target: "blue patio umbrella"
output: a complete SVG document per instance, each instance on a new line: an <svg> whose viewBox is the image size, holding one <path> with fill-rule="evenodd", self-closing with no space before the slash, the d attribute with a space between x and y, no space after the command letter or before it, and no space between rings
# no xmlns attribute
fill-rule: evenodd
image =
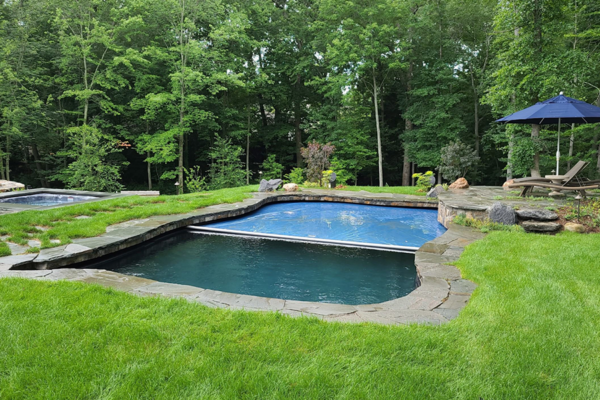
<svg viewBox="0 0 600 400"><path fill-rule="evenodd" d="M558 96L536 104L532 106L497 120L496 122L506 123L529 124L558 124L558 140L556 157L557 163L556 170L556 174L559 174L560 147L560 131L561 123L593 123L600 122L600 108L582 101L564 96L562 91Z"/></svg>

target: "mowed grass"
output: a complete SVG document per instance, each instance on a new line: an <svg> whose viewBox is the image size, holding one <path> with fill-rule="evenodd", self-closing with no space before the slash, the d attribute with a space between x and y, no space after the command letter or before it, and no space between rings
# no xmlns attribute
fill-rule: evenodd
<svg viewBox="0 0 600 400"><path fill-rule="evenodd" d="M134 219L145 218L156 215L182 214L201 208L216 204L238 202L251 196L251 192L257 190L258 186L248 186L231 189L225 189L208 192L175 196L143 197L134 196L81 204L46 210L33 210L0 216L0 235L6 235L8 241L19 244L27 244L27 240L36 239L41 242L41 248L47 248L69 243L75 238L93 237L105 233L107 226ZM8 247L5 243L0 241L0 256L10 254ZM59 243L54 243L50 240L59 240ZM77 219L82 216L87 218Z"/></svg>
<svg viewBox="0 0 600 400"><path fill-rule="evenodd" d="M277 314L211 309L181 300L142 298L87 284L1 279L0 287L0 399L91 398L118 399L434 399L600 399L600 249L598 236L569 234L547 236L510 232L494 232L467 248L458 264L464 276L480 284L469 304L456 320L442 326L395 326L336 324L306 318L296 319Z"/></svg>
<svg viewBox="0 0 600 400"><path fill-rule="evenodd" d="M413 186L386 186L382 187L374 186L354 186L348 185L343 188L338 190L349 191L365 191L373 193L388 193L401 194L421 196L425 196L427 192L419 192L417 187ZM317 188L309 188L312 189L319 189Z"/></svg>

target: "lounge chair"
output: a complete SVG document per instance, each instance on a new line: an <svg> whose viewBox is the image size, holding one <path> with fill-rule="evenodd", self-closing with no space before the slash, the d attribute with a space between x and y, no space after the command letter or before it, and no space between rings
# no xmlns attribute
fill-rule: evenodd
<svg viewBox="0 0 600 400"><path fill-rule="evenodd" d="M578 191L581 195L585 197L585 190L598 189L600 188L600 180L593 181L579 176L579 175L589 164L588 162L580 161L565 174L560 182L557 182L557 179L538 177L539 178L532 177L516 179L512 183L507 186L510 188L515 188L519 187L523 188L520 195L524 197L530 193L531 193L534 187L539 187L562 191Z"/></svg>

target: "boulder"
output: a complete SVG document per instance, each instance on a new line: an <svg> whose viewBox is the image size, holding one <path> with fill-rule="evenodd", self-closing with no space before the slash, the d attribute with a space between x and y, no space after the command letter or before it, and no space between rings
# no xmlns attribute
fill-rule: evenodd
<svg viewBox="0 0 600 400"><path fill-rule="evenodd" d="M516 215L515 211L511 206L505 205L499 202L495 202L488 210L488 214L489 218L492 222L499 223L506 225L512 225L516 224Z"/></svg>
<svg viewBox="0 0 600 400"><path fill-rule="evenodd" d="M507 186L514 183L514 180L512 179L509 180L507 180L502 186L503 190L508 191L513 189Z"/></svg>
<svg viewBox="0 0 600 400"><path fill-rule="evenodd" d="M442 186L435 186L427 193L426 198L438 198L438 195L445 190L444 189Z"/></svg>
<svg viewBox="0 0 600 400"><path fill-rule="evenodd" d="M573 232L581 233L585 233L586 231L585 225L569 222L564 225L565 230Z"/></svg>
<svg viewBox="0 0 600 400"><path fill-rule="evenodd" d="M562 228L561 224L554 222L527 221L523 221L520 225L523 227L526 232L550 233L558 232Z"/></svg>
<svg viewBox="0 0 600 400"><path fill-rule="evenodd" d="M273 179L268 181L264 179L260 182L259 188L259 192L268 192L277 190L282 181L281 179Z"/></svg>
<svg viewBox="0 0 600 400"><path fill-rule="evenodd" d="M556 213L549 210L541 209L522 209L516 211L517 216L521 219L526 220L549 221L553 221L558 219L560 217Z"/></svg>
<svg viewBox="0 0 600 400"><path fill-rule="evenodd" d="M287 192L294 192L298 191L298 185L294 183L288 183L284 185L283 184L283 189Z"/></svg>
<svg viewBox="0 0 600 400"><path fill-rule="evenodd" d="M464 178L458 178L456 181L451 184L449 188L452 189L468 189L469 187L468 181Z"/></svg>

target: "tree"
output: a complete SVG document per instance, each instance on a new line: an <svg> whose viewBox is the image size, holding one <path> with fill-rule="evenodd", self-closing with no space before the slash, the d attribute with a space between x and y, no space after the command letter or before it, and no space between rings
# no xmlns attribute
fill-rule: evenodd
<svg viewBox="0 0 600 400"><path fill-rule="evenodd" d="M439 170L444 178L448 180L453 181L461 177L465 177L468 171L475 166L479 159L477 154L477 150L474 150L469 146L459 141L450 143L441 149L441 162L439 168Z"/></svg>
<svg viewBox="0 0 600 400"><path fill-rule="evenodd" d="M403 67L401 50L402 48L392 15L383 12L387 5L385 1L350 1L341 3L331 0L323 0L321 4L321 14L323 19L329 23L329 44L327 50L326 57L339 73L346 77L345 86L353 88L363 85L371 92L374 110L374 115L377 138L378 165L379 187L384 186L383 167L383 157L379 107L379 94L390 72Z"/></svg>
<svg viewBox="0 0 600 400"><path fill-rule="evenodd" d="M321 144L315 141L313 141L308 143L307 147L301 149L301 153L307 165L306 171L308 180L312 182L318 182L320 187L322 183L323 171L327 169L330 164L329 158L333 153L336 148L329 143L325 144Z"/></svg>

